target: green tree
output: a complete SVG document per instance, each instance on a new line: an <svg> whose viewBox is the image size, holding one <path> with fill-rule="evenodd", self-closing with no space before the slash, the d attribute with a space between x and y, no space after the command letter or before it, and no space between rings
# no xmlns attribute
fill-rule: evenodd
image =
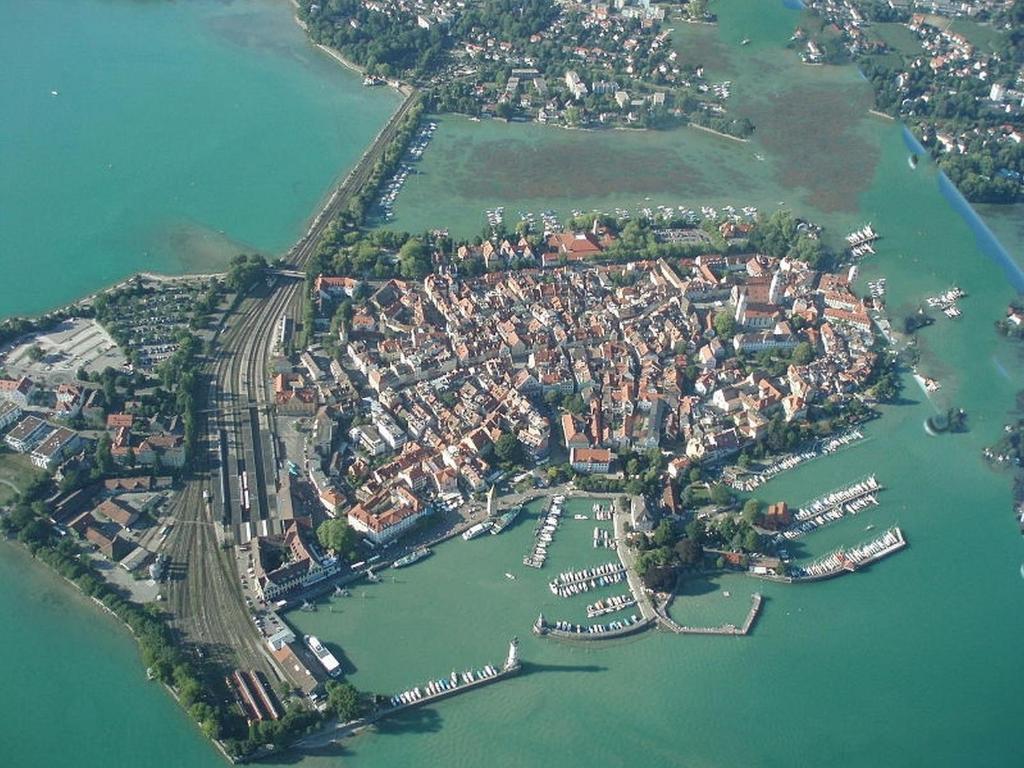
<svg viewBox="0 0 1024 768"><path fill-rule="evenodd" d="M700 543L691 538L687 537L677 542L674 548L675 553L679 560L680 564L686 567L691 567L699 565L703 559L703 549Z"/></svg>
<svg viewBox="0 0 1024 768"><path fill-rule="evenodd" d="M743 520L749 524L753 524L761 510L761 502L756 499L748 499L743 506L741 515Z"/></svg>
<svg viewBox="0 0 1024 768"><path fill-rule="evenodd" d="M403 245L399 251L399 272L404 278L417 279L425 277L430 271L431 266L429 252L427 248L421 240L412 238Z"/></svg>
<svg viewBox="0 0 1024 768"><path fill-rule="evenodd" d="M717 334L724 339L729 339L736 333L737 325L735 318L731 312L723 311L716 314L714 320L714 327Z"/></svg>
<svg viewBox="0 0 1024 768"><path fill-rule="evenodd" d="M809 342L804 341L799 343L794 349L792 355L792 362L796 365L805 365L813 360L814 356L814 350L812 346Z"/></svg>
<svg viewBox="0 0 1024 768"><path fill-rule="evenodd" d="M516 436L507 432L503 432L495 443L494 448L495 455L500 462L511 464L521 464L523 457L523 449L522 445Z"/></svg>
<svg viewBox="0 0 1024 768"><path fill-rule="evenodd" d="M96 454L97 465L102 473L107 474L112 472L114 468L114 464L111 452L111 439L108 433L103 433L97 441Z"/></svg>
<svg viewBox="0 0 1024 768"><path fill-rule="evenodd" d="M329 708L341 721L349 721L358 717L362 709L358 690L351 683L334 681L327 681L326 688Z"/></svg>
<svg viewBox="0 0 1024 768"><path fill-rule="evenodd" d="M265 258L257 254L239 254L231 259L226 280L227 286L236 293L243 294L252 288L260 278L267 267Z"/></svg>
<svg viewBox="0 0 1024 768"><path fill-rule="evenodd" d="M742 539L742 543L743 549L749 552L758 551L761 547L761 537L753 527L748 527L743 534Z"/></svg>
<svg viewBox="0 0 1024 768"><path fill-rule="evenodd" d="M322 546L333 551L340 557L349 557L355 549L358 539L356 532L350 527L344 518L333 518L325 521L317 528L317 537Z"/></svg>
<svg viewBox="0 0 1024 768"><path fill-rule="evenodd" d="M664 518L653 531L652 538L653 543L660 548L672 546L675 542L676 538L676 532L670 520Z"/></svg>
<svg viewBox="0 0 1024 768"><path fill-rule="evenodd" d="M718 506L726 506L732 502L732 494L729 488L725 484L719 483L711 487L709 495L712 502Z"/></svg>

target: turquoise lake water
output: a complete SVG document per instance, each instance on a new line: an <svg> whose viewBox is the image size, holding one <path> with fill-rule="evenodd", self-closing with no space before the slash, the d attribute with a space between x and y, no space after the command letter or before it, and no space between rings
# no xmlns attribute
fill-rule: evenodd
<svg viewBox="0 0 1024 768"><path fill-rule="evenodd" d="M212 270L241 250L276 252L288 247L340 171L352 164L399 99L392 93L362 88L358 79L311 46L291 20L291 6L284 0L221 2L125 2L109 0L42 0L0 3L0 270L0 316L39 311L78 297L140 269L173 272Z"/></svg>
<svg viewBox="0 0 1024 768"><path fill-rule="evenodd" d="M862 273L888 277L890 310L895 318L954 282L968 290L961 321L943 321L921 333L922 371L944 383L932 401L908 378L904 404L887 408L859 444L786 474L759 489L758 498L799 503L873 471L887 487L875 508L805 538L801 556L810 557L869 538L866 526L901 525L911 546L865 571L817 585L765 585L737 575L694 584L672 606L677 620L697 622L741 621L751 592L760 588L769 599L751 637L679 637L656 633L599 647L581 647L533 638L528 629L540 609L551 619L578 617L589 598L553 599L544 583L561 570L610 559L588 545L593 523L566 520L543 573L528 572L521 564L533 527L524 521L500 536L442 545L432 558L292 619L341 651L358 686L386 692L502 658L509 636L519 635L527 668L519 678L416 712L348 741L337 753L303 758L311 766L665 766L1007 766L1020 764L1019 727L1024 628L1024 547L1011 514L1009 476L988 469L979 452L997 438L1024 380L1022 349L996 337L991 325L1017 291L998 247L927 161L911 172L902 127L867 117L837 121L818 114L812 130L778 104L800 104L802 78L821 78L811 89L838 110L868 99L842 72L793 70L784 47L798 14L761 0L722 0L720 30L699 30L723 77L738 77L736 110L754 115L764 130L744 151L766 159L739 164L710 136L706 168L690 131L676 169L687 177L658 182L679 202L702 203L685 180L713 185L718 162L724 178L754 167L747 187L754 203L788 200L841 232L868 220L884 235ZM131 640L101 613L9 547L0 548L0 611L13 626L0 637L6 672L0 715L4 763L15 766L215 766L223 763L162 690L146 682ZM324 154L296 152L294 177L307 196L276 230L253 211L279 211L280 185L259 192L222 175L176 174L225 186L200 202L143 205L127 193L117 205L153 209L152 222L188 221L270 249L285 247L337 170L352 161L395 101L378 90L368 94L311 54L291 28L284 4L135 4L86 2L37 6L72 13L110 45L125 43L107 27L136 24L186 51L199 40L222 53L223 75L229 94L257 73L271 84L292 70L296 81L277 94L315 92L332 81L367 123L325 168ZM251 145L296 148L270 116L262 129L237 135L238 157L270 161ZM970 433L928 438L923 419L952 404L968 409ZM20 19L23 52L67 28L3 6L0 19ZM64 299L54 277L22 265L41 307ZM437 178L410 182L408 212L398 200L396 221L425 217L424 197ZM75 88L68 79L40 78L39 110L54 109ZM124 118L145 123L157 100L133 91ZM452 156L440 129L441 162L423 158L428 171L440 172ZM1002 210L995 234L1007 240L1020 224ZM788 133L808 147L808 163L797 166L801 148L783 140ZM95 202L75 194L64 201L70 211ZM38 142L36 163L48 163L49 142ZM134 254L117 263L126 271L144 266ZM66 162L82 162L79 149L67 149ZM487 141L500 145L499 132L487 127ZM52 238L74 245L78 239L64 232ZM322 107L340 121L345 109ZM502 188L515 190L515 178L502 178ZM448 196L436 204L457 213ZM70 280L68 297L84 288ZM521 141L540 142L532 129ZM533 203L525 184L523 206Z"/></svg>

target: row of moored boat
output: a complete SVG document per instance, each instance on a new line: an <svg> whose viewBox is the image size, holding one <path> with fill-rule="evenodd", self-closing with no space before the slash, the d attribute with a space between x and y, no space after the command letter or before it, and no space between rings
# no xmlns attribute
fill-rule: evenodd
<svg viewBox="0 0 1024 768"><path fill-rule="evenodd" d="M595 525L593 537L593 548L599 548L616 549L617 545L614 537L610 531Z"/></svg>
<svg viewBox="0 0 1024 768"><path fill-rule="evenodd" d="M559 495L554 497L548 511L541 517L535 532L535 541L531 552L523 558L523 564L535 568L542 568L547 558L548 548L553 541L562 516L562 505L565 499L565 495Z"/></svg>
<svg viewBox="0 0 1024 768"><path fill-rule="evenodd" d="M591 604L586 607L587 618L594 618L619 611L631 606L636 605L636 600L630 592L625 594L613 596L599 600Z"/></svg>
<svg viewBox="0 0 1024 768"><path fill-rule="evenodd" d="M800 508L794 518L800 522L809 520L835 507L839 507L865 495L872 494L882 489L875 476L871 475L865 480L829 493L814 500L804 507Z"/></svg>
<svg viewBox="0 0 1024 768"><path fill-rule="evenodd" d="M451 690L497 676L499 672L494 666L488 664L481 669L457 673L453 671L449 677L429 681L425 684L397 694L390 699L391 707L398 707L415 703L426 698L430 698Z"/></svg>
<svg viewBox="0 0 1024 768"><path fill-rule="evenodd" d="M625 577L625 567L620 563L613 562L577 571L562 572L557 578L549 583L549 588L553 594L562 597L568 597L595 589L600 587L622 582Z"/></svg>
<svg viewBox="0 0 1024 768"><path fill-rule="evenodd" d="M848 514L854 515L868 507L878 505L877 496L872 492L855 499L848 503L836 506L810 519L799 523L782 533L783 539L792 540L819 527L829 524L843 518Z"/></svg>
<svg viewBox="0 0 1024 768"><path fill-rule="evenodd" d="M899 527L894 526L877 538L865 544L849 549L840 549L803 568L795 570L797 578L811 578L827 576L846 570L851 571L864 564L881 558L905 546L905 540Z"/></svg>
<svg viewBox="0 0 1024 768"><path fill-rule="evenodd" d="M606 624L595 624L588 626L573 623L565 621L556 621L553 628L562 632L576 634L604 634L621 630L639 623L639 618L635 613L626 619L613 621Z"/></svg>
<svg viewBox="0 0 1024 768"><path fill-rule="evenodd" d="M774 462L760 472L734 480L731 485L738 490L748 492L756 489L774 477L822 454L830 454L851 443L863 438L863 434L857 429L853 429L831 438L822 441L815 447L803 452L788 455Z"/></svg>

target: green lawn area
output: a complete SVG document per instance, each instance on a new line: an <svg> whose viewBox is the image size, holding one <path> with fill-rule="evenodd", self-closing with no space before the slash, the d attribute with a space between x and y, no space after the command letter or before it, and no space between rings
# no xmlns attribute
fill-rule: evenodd
<svg viewBox="0 0 1024 768"><path fill-rule="evenodd" d="M994 51L1000 36L1000 31L990 25L967 20L956 19L952 22L951 31L961 34L979 50L988 53Z"/></svg>
<svg viewBox="0 0 1024 768"><path fill-rule="evenodd" d="M17 493L22 491L40 471L32 465L28 456L15 453L4 449L0 454L0 505L5 505L11 503Z"/></svg>
<svg viewBox="0 0 1024 768"><path fill-rule="evenodd" d="M879 38L892 49L906 56L913 56L922 54L923 50L916 36L905 25L898 23L876 23L870 28L874 35Z"/></svg>

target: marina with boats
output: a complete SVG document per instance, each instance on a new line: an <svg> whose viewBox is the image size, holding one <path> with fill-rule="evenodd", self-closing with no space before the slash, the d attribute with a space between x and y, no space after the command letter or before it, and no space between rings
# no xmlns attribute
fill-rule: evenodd
<svg viewBox="0 0 1024 768"><path fill-rule="evenodd" d="M531 552L523 558L523 565L534 568L542 568L547 558L549 545L553 542L554 537L562 518L562 506L565 500L565 495L556 495L552 499L547 512L542 514L535 530L535 540Z"/></svg>
<svg viewBox="0 0 1024 768"><path fill-rule="evenodd" d="M426 148L429 144L439 124L433 121L427 121L411 141L402 160L393 174L383 186L378 203L382 218L386 221L394 219L394 204L410 174L416 173L413 163L421 158Z"/></svg>
<svg viewBox="0 0 1024 768"><path fill-rule="evenodd" d="M875 251L872 244L881 237L875 231L869 222L862 228L846 236L846 240L850 246L851 255L856 258L875 253Z"/></svg>
<svg viewBox="0 0 1024 768"><path fill-rule="evenodd" d="M595 526L593 536L593 548L605 548L613 550L617 548L617 544L611 532L605 528L599 526Z"/></svg>
<svg viewBox="0 0 1024 768"><path fill-rule="evenodd" d="M854 515L869 507L879 505L876 494L885 488L877 481L876 476L872 475L866 479L820 497L799 510L794 516L795 523L779 535L784 540L792 540L819 527L841 519L847 515Z"/></svg>
<svg viewBox="0 0 1024 768"><path fill-rule="evenodd" d="M549 624L541 614L533 628L534 633L538 635L548 635L573 639L606 639L612 637L621 637L644 629L651 625L652 621L642 619L635 613L625 619L612 621L606 624L599 623L590 625L583 625L562 620Z"/></svg>
<svg viewBox="0 0 1024 768"><path fill-rule="evenodd" d="M877 480L873 474L862 480L820 496L799 509L794 517L798 521L808 520L825 511L852 501L866 495L876 493L884 488Z"/></svg>
<svg viewBox="0 0 1024 768"><path fill-rule="evenodd" d="M486 664L481 667L467 669L462 672L452 671L449 675L429 680L422 684L393 695L389 700L390 707L384 711L382 715L391 714L400 709L418 706L496 681L520 671L518 639L514 638L510 643L507 656L500 669L491 664Z"/></svg>
<svg viewBox="0 0 1024 768"><path fill-rule="evenodd" d="M958 301L962 298L966 296L966 292L954 284L948 291L937 296L929 297L925 299L926 306L932 309L940 311L950 319L955 319L960 317L962 313L958 305Z"/></svg>
<svg viewBox="0 0 1024 768"><path fill-rule="evenodd" d="M791 580L795 582L800 581L816 581L823 580L856 570L879 560L904 548L907 542L899 526L894 526L876 538L864 544L846 549L840 548L804 567L795 568Z"/></svg>
<svg viewBox="0 0 1024 768"><path fill-rule="evenodd" d="M628 593L598 600L594 603L590 604L586 607L587 618L595 618L622 610L635 605L637 601L631 593Z"/></svg>
<svg viewBox="0 0 1024 768"><path fill-rule="evenodd" d="M626 567L620 563L611 562L602 565L575 571L567 571L559 574L557 578L549 582L549 590L558 597L569 597L608 585L622 582L626 576Z"/></svg>
<svg viewBox="0 0 1024 768"><path fill-rule="evenodd" d="M723 480L737 490L745 492L753 491L776 476L820 456L834 453L840 449L862 439L865 435L858 429L854 428L833 436L819 440L812 447L800 452L787 455L776 460L759 472L742 476L726 475Z"/></svg>

